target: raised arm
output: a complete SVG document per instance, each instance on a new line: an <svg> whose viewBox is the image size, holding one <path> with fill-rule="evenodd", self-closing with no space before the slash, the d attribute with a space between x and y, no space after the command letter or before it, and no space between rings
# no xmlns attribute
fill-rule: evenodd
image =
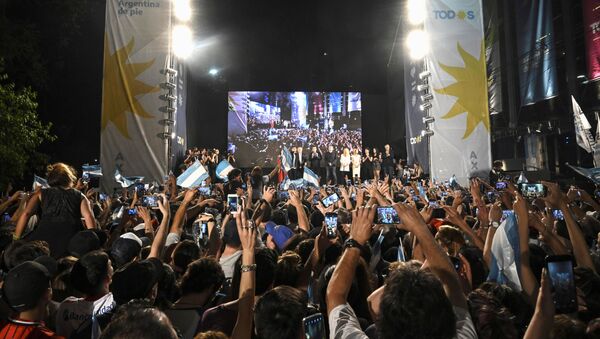
<svg viewBox="0 0 600 339"><path fill-rule="evenodd" d="M24 230L30 217L35 213L38 207L41 197L41 190L36 192L31 196L27 202L26 207L24 211L20 216L17 223L15 231L13 236L15 239L19 239L21 237Z"/></svg>
<svg viewBox="0 0 600 339"><path fill-rule="evenodd" d="M358 208L352 212L352 224L350 230L350 238L359 246L347 246L333 273L332 277L327 288L326 298L328 315L334 308L347 302L347 298L355 273L356 268L360 255L360 246L364 246L371 236L374 217L377 205L372 207Z"/></svg>
<svg viewBox="0 0 600 339"><path fill-rule="evenodd" d="M541 280L541 287L537 299L535 310L528 327L524 335L523 339L543 339L550 338L550 330L553 326L553 320L555 312L555 309L552 297L551 288L546 269L543 269Z"/></svg>
<svg viewBox="0 0 600 339"><path fill-rule="evenodd" d="M453 305L467 310L467 301L464 295L458 275L448 256L438 244L424 222L419 212L413 207L398 203L393 205L403 223L402 226L405 230L412 232L416 237L427 261L429 269L436 275L442 284L446 294Z"/></svg>
<svg viewBox="0 0 600 339"><path fill-rule="evenodd" d="M308 217L304 209L304 207L297 191L293 190L289 190L290 202L296 209L297 214L298 218L298 227L306 232L310 232L310 226L309 222Z"/></svg>
<svg viewBox="0 0 600 339"><path fill-rule="evenodd" d="M162 219L160 224L156 232L152 243L150 252L148 258L159 258L163 248L166 240L168 227L170 218L170 207L169 202L165 195L161 194L158 200L159 209L162 214Z"/></svg>
<svg viewBox="0 0 600 339"><path fill-rule="evenodd" d="M182 202L178 208L174 217L169 233L174 233L178 235L181 235L183 224L187 209L189 205L193 200L197 192L197 189L188 189L185 193L184 198Z"/></svg>
<svg viewBox="0 0 600 339"><path fill-rule="evenodd" d="M515 191L515 201L513 205L513 209L517 218L518 226L520 253L520 275L523 291L528 300L531 305L534 305L536 300L539 287L530 265L529 254L529 234L528 213L527 204L524 198Z"/></svg>

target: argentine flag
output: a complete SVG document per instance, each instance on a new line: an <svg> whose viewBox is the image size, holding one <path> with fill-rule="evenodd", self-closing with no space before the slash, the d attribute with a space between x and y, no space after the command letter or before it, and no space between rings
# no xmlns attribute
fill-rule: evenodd
<svg viewBox="0 0 600 339"><path fill-rule="evenodd" d="M287 147L284 147L281 154L282 165L286 172L289 172L292 166L292 156L290 152Z"/></svg>
<svg viewBox="0 0 600 339"><path fill-rule="evenodd" d="M44 188L48 188L49 186L47 180L36 175L34 175L34 178L32 186L32 190L34 191L39 187Z"/></svg>
<svg viewBox="0 0 600 339"><path fill-rule="evenodd" d="M87 164L82 166L82 170L84 177L87 173L88 178L98 177L102 177L103 175L101 165L89 165Z"/></svg>
<svg viewBox="0 0 600 339"><path fill-rule="evenodd" d="M134 183L138 183L143 181L144 177L138 176L125 177L121 175L118 169L115 170L114 178L115 176L115 181L121 185L121 187L126 188L134 184Z"/></svg>
<svg viewBox="0 0 600 339"><path fill-rule="evenodd" d="M317 189L319 186L319 179L317 175L309 168L308 167L304 167L304 171L303 178L308 184L309 185L315 186Z"/></svg>
<svg viewBox="0 0 600 339"><path fill-rule="evenodd" d="M600 168L585 168L574 166L567 164L567 166L568 166L579 174L587 178L596 184L600 184Z"/></svg>
<svg viewBox="0 0 600 339"><path fill-rule="evenodd" d="M225 181L229 181L227 176L230 171L234 169L232 165L226 160L222 160L217 166L216 169L216 173L217 177Z"/></svg>
<svg viewBox="0 0 600 339"><path fill-rule="evenodd" d="M517 291L522 291L519 277L520 253L519 237L517 221L515 215L511 213L502 223L496 231L493 238L491 250L492 260L488 281L494 281L500 284L505 284Z"/></svg>
<svg viewBox="0 0 600 339"><path fill-rule="evenodd" d="M201 186L202 181L208 177L208 173L202 165L197 159L188 169L177 178L177 185L184 188L197 187Z"/></svg>

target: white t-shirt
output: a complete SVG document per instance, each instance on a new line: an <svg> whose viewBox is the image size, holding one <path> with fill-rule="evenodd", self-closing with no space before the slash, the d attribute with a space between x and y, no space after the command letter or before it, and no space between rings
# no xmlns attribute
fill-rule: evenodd
<svg viewBox="0 0 600 339"><path fill-rule="evenodd" d="M227 257L221 257L219 261L219 263L221 266L223 270L224 274L227 279L232 278L234 272L235 264L242 254L242 250L238 250L231 255Z"/></svg>
<svg viewBox="0 0 600 339"><path fill-rule="evenodd" d="M109 293L104 296L94 301L89 301L82 298L70 297L66 298L60 305L56 314L56 333L61 336L69 337L72 332L80 328L84 322L91 318L94 313L96 317L105 313L112 311L115 306L112 293Z"/></svg>

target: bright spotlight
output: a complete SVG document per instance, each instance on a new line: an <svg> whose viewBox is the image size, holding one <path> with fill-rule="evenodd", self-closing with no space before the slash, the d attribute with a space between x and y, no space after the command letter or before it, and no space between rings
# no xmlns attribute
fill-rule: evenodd
<svg viewBox="0 0 600 339"><path fill-rule="evenodd" d="M192 40L192 32L188 26L182 25L178 25L173 28L172 35L172 41L173 51L177 57L182 58L188 57L191 53L193 48Z"/></svg>
<svg viewBox="0 0 600 339"><path fill-rule="evenodd" d="M411 24L416 25L422 24L426 16L426 8L424 0L409 0L407 5L408 13L408 19Z"/></svg>
<svg viewBox="0 0 600 339"><path fill-rule="evenodd" d="M428 36L424 31L420 30L412 30L408 35L406 40L406 44L410 52L411 58L416 60L421 59L426 56L429 51L429 40Z"/></svg>
<svg viewBox="0 0 600 339"><path fill-rule="evenodd" d="M191 9L190 0L173 0L174 14L176 18L180 21L185 22L189 21L191 18L192 11Z"/></svg>
<svg viewBox="0 0 600 339"><path fill-rule="evenodd" d="M216 76L219 72L219 70L215 68L211 68L209 71L209 74L212 76Z"/></svg>

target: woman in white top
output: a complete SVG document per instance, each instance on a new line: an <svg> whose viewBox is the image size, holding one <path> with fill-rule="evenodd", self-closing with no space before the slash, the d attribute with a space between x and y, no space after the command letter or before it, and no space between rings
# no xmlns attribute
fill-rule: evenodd
<svg viewBox="0 0 600 339"><path fill-rule="evenodd" d="M350 166L352 161L351 159L350 152L348 148L344 148L343 151L342 155L340 157L340 170L341 174L344 179L344 181L348 180L350 176Z"/></svg>
<svg viewBox="0 0 600 339"><path fill-rule="evenodd" d="M355 182L356 185L359 178L360 180L361 164L362 158L358 148L354 148L352 156L351 154L352 171L352 175L353 179Z"/></svg>

